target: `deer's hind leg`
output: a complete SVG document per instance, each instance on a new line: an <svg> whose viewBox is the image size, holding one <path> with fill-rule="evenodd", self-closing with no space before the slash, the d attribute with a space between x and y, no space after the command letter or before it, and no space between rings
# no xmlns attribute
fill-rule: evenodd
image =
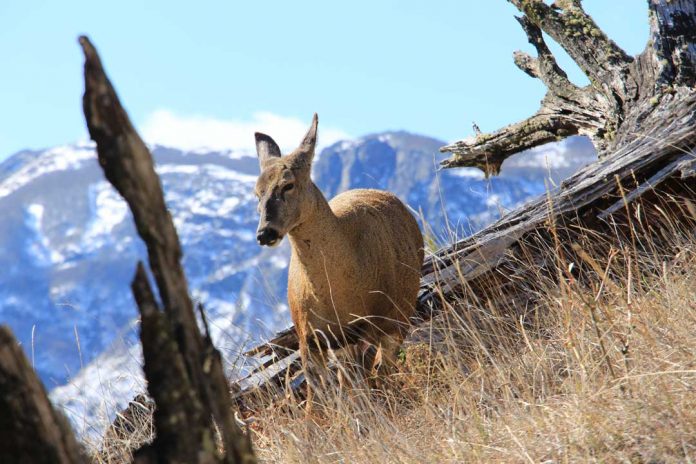
<svg viewBox="0 0 696 464"><path fill-rule="evenodd" d="M399 371L399 354L404 335L402 331L398 330L394 327L389 327L390 332L386 332L382 329L376 329L369 334L353 348L356 364L371 388L379 388L386 384L389 377L393 374Z"/></svg>
<svg viewBox="0 0 696 464"><path fill-rule="evenodd" d="M376 351L371 368L371 373L373 377L384 378L398 371L399 367L399 355L404 336L400 331L394 334L386 334L381 337L375 346Z"/></svg>

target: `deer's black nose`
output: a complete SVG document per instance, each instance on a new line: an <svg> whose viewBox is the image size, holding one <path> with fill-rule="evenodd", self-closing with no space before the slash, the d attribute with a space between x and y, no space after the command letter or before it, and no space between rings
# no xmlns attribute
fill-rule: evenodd
<svg viewBox="0 0 696 464"><path fill-rule="evenodd" d="M273 245L277 242L279 238L279 234L275 229L268 227L258 230L257 236L257 240L260 245Z"/></svg>

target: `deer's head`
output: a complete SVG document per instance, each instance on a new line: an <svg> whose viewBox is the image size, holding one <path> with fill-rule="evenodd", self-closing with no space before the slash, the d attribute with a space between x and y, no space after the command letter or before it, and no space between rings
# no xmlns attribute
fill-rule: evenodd
<svg viewBox="0 0 696 464"><path fill-rule="evenodd" d="M278 245L286 234L303 222L303 218L313 209L314 195L314 186L310 178L312 161L314 154L317 137L318 118L315 113L310 127L299 147L288 155L282 156L278 145L270 136L260 133L255 134L257 151L261 172L256 184L255 193L259 201L258 208L260 219L257 231L257 240L261 245L270 246Z"/></svg>

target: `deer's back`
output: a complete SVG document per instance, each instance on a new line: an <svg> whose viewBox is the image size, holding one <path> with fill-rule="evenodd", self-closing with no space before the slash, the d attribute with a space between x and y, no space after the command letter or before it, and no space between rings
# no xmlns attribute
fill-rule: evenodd
<svg viewBox="0 0 696 464"><path fill-rule="evenodd" d="M330 265L334 270L330 303L320 310L323 320L332 319L338 313L342 323L352 320L355 316L375 316L374 321L381 330L391 331L395 321L405 323L413 313L420 282L420 272L423 260L423 239L415 219L402 202L393 194L379 190L357 189L342 193L329 202L332 210L338 219L345 245L337 251Z"/></svg>
<svg viewBox="0 0 696 464"><path fill-rule="evenodd" d="M385 263L384 273L397 272L400 268L414 266L418 274L422 265L423 239L415 219L402 202L394 195L388 192L370 189L356 189L347 191L333 198L329 203L334 213L339 219L342 229L358 256L367 264L372 264L371 268L380 269L379 263ZM389 259L386 264L382 259Z"/></svg>

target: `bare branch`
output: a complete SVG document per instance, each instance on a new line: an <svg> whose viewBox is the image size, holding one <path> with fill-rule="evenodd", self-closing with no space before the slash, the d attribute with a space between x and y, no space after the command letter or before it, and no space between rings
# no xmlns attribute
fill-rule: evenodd
<svg viewBox="0 0 696 464"><path fill-rule="evenodd" d="M603 91L607 88L623 97L626 91L626 86L623 81L624 69L633 59L611 40L605 34L582 8L580 1L558 1L552 6L547 5L541 0L508 0L525 14L529 21L548 34L566 50L571 57L589 78L595 88Z"/></svg>
<svg viewBox="0 0 696 464"><path fill-rule="evenodd" d="M560 115L539 113L526 120L506 127L490 134L484 134L440 148L444 152L452 152L456 156L441 163L445 168L462 167L476 167L483 170L486 175L499 173L502 163L506 158L523 150L561 139L578 133L577 126Z"/></svg>
<svg viewBox="0 0 696 464"><path fill-rule="evenodd" d="M515 51L513 55L515 65L521 70L527 74L531 77L535 78L539 78L541 77L538 60L530 55L522 51Z"/></svg>
<svg viewBox="0 0 696 464"><path fill-rule="evenodd" d="M539 57L535 60L522 52L515 52L515 64L528 74L541 80L551 92L558 96L569 97L582 90L570 82L566 73L558 65L555 58L543 39L542 32L540 28L525 16L516 18L527 35L530 44L534 46ZM525 70L525 66L529 67L529 70Z"/></svg>
<svg viewBox="0 0 696 464"><path fill-rule="evenodd" d="M558 1L550 6L540 0L508 0L525 14L517 19L537 53L536 58L519 51L514 54L515 63L521 70L544 83L548 91L538 112L526 121L508 126L492 134L480 135L441 148L456 155L442 163L445 168L467 166L479 167L487 174L497 174L504 159L516 153L542 144L578 134L589 136L600 153L608 147L624 117L625 98L636 96L638 86L630 74L629 65L633 61L602 32L585 12L578 0ZM581 88L573 84L558 63L544 40L542 30L546 31L566 49L593 81L593 85Z"/></svg>

